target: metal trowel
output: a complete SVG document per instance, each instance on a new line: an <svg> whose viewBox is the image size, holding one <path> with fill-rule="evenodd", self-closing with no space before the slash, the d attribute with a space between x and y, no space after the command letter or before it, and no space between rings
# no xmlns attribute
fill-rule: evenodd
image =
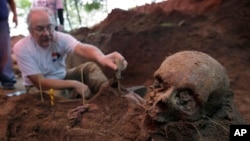
<svg viewBox="0 0 250 141"><path fill-rule="evenodd" d="M119 93L123 93L121 91L121 82L120 82L122 77L121 74L122 68L123 70L122 60L118 59L115 59L115 63L117 64L118 69L116 71L115 76L118 82L118 89Z"/></svg>

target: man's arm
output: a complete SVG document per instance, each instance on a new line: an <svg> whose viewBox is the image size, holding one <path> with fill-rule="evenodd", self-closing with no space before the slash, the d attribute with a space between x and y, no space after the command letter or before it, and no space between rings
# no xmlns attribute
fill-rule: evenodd
<svg viewBox="0 0 250 141"><path fill-rule="evenodd" d="M13 21L16 25L17 27L18 23L17 14L16 9L16 5L14 0L8 0L8 3L13 14Z"/></svg>
<svg viewBox="0 0 250 141"><path fill-rule="evenodd" d="M103 56L104 58L104 55L101 50L93 45L83 43L79 43L75 48L74 52L79 55L86 58L97 61L97 63L99 59L100 60Z"/></svg>
<svg viewBox="0 0 250 141"><path fill-rule="evenodd" d="M54 79L44 78L43 75L39 74L35 74L37 75L32 75L28 76L28 77L32 83L33 83L36 88L44 90L55 89L59 90L62 89L72 89L76 90L76 92L82 95L85 95L83 94L89 91L89 87L84 84L75 80L64 80Z"/></svg>
<svg viewBox="0 0 250 141"><path fill-rule="evenodd" d="M40 88L40 86L41 86L43 90L48 90L52 88L55 89L56 89L73 88L75 84L74 85L74 81L69 80L65 80L53 79L44 78L42 74L34 74L36 75L32 75L28 76L28 77L33 84L38 88Z"/></svg>
<svg viewBox="0 0 250 141"><path fill-rule="evenodd" d="M80 43L75 47L74 52L77 54L81 56L95 61L99 63L104 66L107 66L114 70L117 70L118 67L115 60L117 59L122 61L123 68L124 70L127 66L127 63L123 56L117 52L114 52L107 55L104 55L102 51L100 49L93 45L81 43Z"/></svg>

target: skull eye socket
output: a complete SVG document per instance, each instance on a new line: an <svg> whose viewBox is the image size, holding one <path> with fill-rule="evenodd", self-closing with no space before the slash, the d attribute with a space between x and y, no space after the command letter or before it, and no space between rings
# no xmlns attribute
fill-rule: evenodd
<svg viewBox="0 0 250 141"><path fill-rule="evenodd" d="M177 90L176 99L178 104L179 103L181 105L186 105L189 101L193 100L193 98L194 94L192 90L188 89L180 89L182 90Z"/></svg>
<svg viewBox="0 0 250 141"><path fill-rule="evenodd" d="M190 89L180 89L176 91L175 99L175 103L179 110L180 110L188 115L190 115L194 114L197 110L197 109L199 106L199 102L197 100L195 93Z"/></svg>
<svg viewBox="0 0 250 141"><path fill-rule="evenodd" d="M155 78L155 80L152 86L151 87L154 91L159 92L161 92L167 89L168 89L168 84L164 82L162 78L160 77L162 76L156 75Z"/></svg>

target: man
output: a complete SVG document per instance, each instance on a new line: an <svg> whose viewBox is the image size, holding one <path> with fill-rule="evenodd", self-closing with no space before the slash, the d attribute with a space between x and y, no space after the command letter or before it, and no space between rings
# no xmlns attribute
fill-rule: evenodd
<svg viewBox="0 0 250 141"><path fill-rule="evenodd" d="M56 25L56 30L60 31L64 31L64 19L63 12L64 8L63 4L63 0L32 0L32 7L46 7L50 9L54 13L54 17L56 21ZM59 20L59 24L57 24L58 23L57 19Z"/></svg>
<svg viewBox="0 0 250 141"><path fill-rule="evenodd" d="M0 81L4 89L14 89L14 85L16 82L15 75L12 66L11 53L10 34L9 26L8 21L9 12L8 5L9 3L10 8L13 13L13 21L16 25L17 27L18 22L17 18L16 7L14 0L1 0L0 3L0 47Z"/></svg>
<svg viewBox="0 0 250 141"><path fill-rule="evenodd" d="M102 72L98 66L94 63L89 63L83 64L77 67L67 71L65 65L65 61L67 53L74 53L83 57L90 59L97 62L102 65L109 67L114 70L117 70L118 68L117 64L115 64L115 60L119 59L122 63L122 69L126 68L127 64L122 55L116 52L105 55L96 47L92 45L82 43L78 41L70 35L60 32L54 31L54 24L52 15L51 11L47 8L41 7L31 8L27 18L28 27L30 35L22 39L15 45L14 50L14 54L17 58L17 62L22 73L22 77L25 85L27 87L35 86L36 88L46 90L51 89L70 89L74 90L79 94L83 96L89 95L90 91L93 94L97 93L107 80L106 76Z"/></svg>

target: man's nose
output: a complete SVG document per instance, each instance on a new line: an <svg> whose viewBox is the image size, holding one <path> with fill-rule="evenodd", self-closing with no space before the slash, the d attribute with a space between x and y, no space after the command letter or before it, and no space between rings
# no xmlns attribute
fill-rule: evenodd
<svg viewBox="0 0 250 141"><path fill-rule="evenodd" d="M44 28L43 31L43 35L47 35L50 34L51 30L47 28Z"/></svg>

